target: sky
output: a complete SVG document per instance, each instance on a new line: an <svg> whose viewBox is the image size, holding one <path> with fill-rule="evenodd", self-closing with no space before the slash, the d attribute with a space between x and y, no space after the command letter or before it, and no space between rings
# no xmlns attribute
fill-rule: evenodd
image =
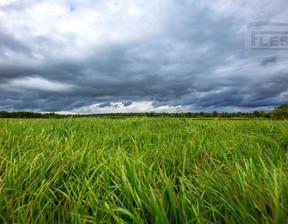
<svg viewBox="0 0 288 224"><path fill-rule="evenodd" d="M267 22L288 23L288 0L282 0L150 0L0 0L0 110L71 113L150 112L175 112L224 111L233 112L240 111L269 110L283 103L288 103L288 50L260 51L253 55L247 48L247 25L254 22Z"/></svg>

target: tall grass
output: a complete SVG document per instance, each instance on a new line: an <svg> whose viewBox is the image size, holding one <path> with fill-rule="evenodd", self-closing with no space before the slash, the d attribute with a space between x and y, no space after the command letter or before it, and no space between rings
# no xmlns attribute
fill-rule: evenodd
<svg viewBox="0 0 288 224"><path fill-rule="evenodd" d="M237 121L221 120L201 121L185 119L153 118L139 118L120 120L113 120L102 118L86 118L81 119L39 120L0 119L0 223L250 223L288 223L288 121Z"/></svg>

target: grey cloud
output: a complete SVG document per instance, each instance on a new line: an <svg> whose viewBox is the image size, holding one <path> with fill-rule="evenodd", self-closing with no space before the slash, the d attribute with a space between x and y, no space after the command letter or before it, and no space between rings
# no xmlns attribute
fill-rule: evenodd
<svg viewBox="0 0 288 224"><path fill-rule="evenodd" d="M264 59L261 61L261 65L264 66L278 62L277 61L277 56L271 56L273 57L268 57Z"/></svg>
<svg viewBox="0 0 288 224"><path fill-rule="evenodd" d="M127 107L128 106L129 106L134 102L132 101L126 101L122 102L123 106Z"/></svg>
<svg viewBox="0 0 288 224"><path fill-rule="evenodd" d="M77 34L69 32L56 34L52 37L43 34L31 35L31 41L24 43L14 38L12 34L0 32L0 48L3 49L0 59L5 59L5 63L0 64L0 109L11 110L56 111L71 111L75 109L99 103L99 108L113 107L113 102L122 102L124 107L130 106L134 101L152 101L154 107L166 106L205 110L229 108L242 108L246 109L264 107L269 107L285 102L288 89L288 71L282 66L288 63L286 58L281 59L276 56L263 58L246 58L245 53L244 31L245 23L241 14L245 8L232 9L229 4L222 6L223 12L217 12L213 5L209 8L206 4L198 4L183 0L181 5L174 1L159 1L159 5L165 5L163 13L158 15L162 30L146 37L133 40L109 42L100 46L92 44L87 50L76 51L71 56L68 52L76 48L79 41L84 45L86 40L77 40ZM15 89L9 88L15 80L23 79L25 77L37 77L41 79L73 86L68 91L50 92L44 89ZM21 54L28 54L32 62L17 62L17 58L9 58L5 57L6 48ZM18 9L16 3L12 8ZM273 19L273 14L268 16Z"/></svg>
<svg viewBox="0 0 288 224"><path fill-rule="evenodd" d="M103 103L98 106L101 108L108 107L112 106L111 103Z"/></svg>
<svg viewBox="0 0 288 224"><path fill-rule="evenodd" d="M16 52L22 53L26 55L27 56L31 56L31 49L28 47L23 43L15 38L14 36L10 34L0 26L0 48L2 55L2 57L8 57L4 54L7 49Z"/></svg>

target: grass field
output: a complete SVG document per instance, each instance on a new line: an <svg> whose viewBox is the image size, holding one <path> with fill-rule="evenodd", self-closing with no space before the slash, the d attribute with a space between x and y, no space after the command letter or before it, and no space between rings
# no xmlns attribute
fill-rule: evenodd
<svg viewBox="0 0 288 224"><path fill-rule="evenodd" d="M254 120L233 121L225 120L199 120L159 118L137 118L112 120L103 118L83 118L79 119L40 120L0 119L0 223L288 223L288 121Z"/></svg>

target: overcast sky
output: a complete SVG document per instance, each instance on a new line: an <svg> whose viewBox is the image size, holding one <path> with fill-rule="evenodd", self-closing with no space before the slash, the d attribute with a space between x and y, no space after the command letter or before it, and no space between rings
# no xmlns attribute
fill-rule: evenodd
<svg viewBox="0 0 288 224"><path fill-rule="evenodd" d="M153 111L157 112L206 111L250 111L263 109L268 110L282 103L288 103L288 51L275 52L268 54L248 55L245 48L247 29L247 24L254 22L277 22L288 23L288 0L282 0L217 0L66 0L0 0L0 110L15 111L65 112L82 113L128 112Z"/></svg>

